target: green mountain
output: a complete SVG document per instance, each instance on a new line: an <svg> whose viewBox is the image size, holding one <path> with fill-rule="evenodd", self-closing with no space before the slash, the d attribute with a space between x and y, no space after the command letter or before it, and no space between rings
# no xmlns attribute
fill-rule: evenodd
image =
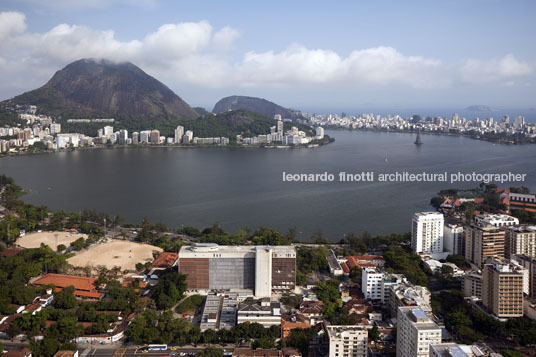
<svg viewBox="0 0 536 357"><path fill-rule="evenodd" d="M166 86L130 62L116 63L105 60L81 59L70 64L59 71L42 87L22 94L13 98L11 102L15 104L32 104L38 106L38 112L60 118L60 121L70 118L107 117L135 117L145 119L148 127L152 127L150 119L155 118L169 118L177 116L188 118L194 118L198 115L190 106Z"/></svg>
<svg viewBox="0 0 536 357"><path fill-rule="evenodd" d="M281 115L283 119L304 119L299 111L288 109L276 104L265 99L245 96L238 96L234 96L226 97L217 102L214 107L213 112L214 113L218 114L233 110L244 109L272 118L277 114Z"/></svg>

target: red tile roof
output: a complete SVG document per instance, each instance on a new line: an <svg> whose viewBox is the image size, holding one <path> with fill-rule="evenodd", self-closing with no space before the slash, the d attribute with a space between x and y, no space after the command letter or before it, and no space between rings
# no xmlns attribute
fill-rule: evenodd
<svg viewBox="0 0 536 357"><path fill-rule="evenodd" d="M384 260L384 258L383 256L373 255L365 255L363 256L355 256L354 258L359 261L360 260Z"/></svg>
<svg viewBox="0 0 536 357"><path fill-rule="evenodd" d="M347 263L350 269L351 269L357 266L357 260L352 256L347 256L346 259L347 259Z"/></svg>
<svg viewBox="0 0 536 357"><path fill-rule="evenodd" d="M23 248L9 248L0 252L0 256L5 257L10 257L18 254L24 250Z"/></svg>
<svg viewBox="0 0 536 357"><path fill-rule="evenodd" d="M49 273L33 282L34 285L54 285L62 288L72 286L77 290L91 291L96 289L95 282L98 279L94 278L74 276L63 274L53 274Z"/></svg>
<svg viewBox="0 0 536 357"><path fill-rule="evenodd" d="M347 274L350 273L350 269L346 263L341 263L341 267L343 270L343 272Z"/></svg>
<svg viewBox="0 0 536 357"><path fill-rule="evenodd" d="M2 355L2 357L23 357L28 356L32 354L31 350L24 348L25 349L17 350L11 350Z"/></svg>
<svg viewBox="0 0 536 357"><path fill-rule="evenodd" d="M169 268L173 266L176 262L178 258L178 254L177 253L169 252L162 252L153 263L150 268Z"/></svg>
<svg viewBox="0 0 536 357"><path fill-rule="evenodd" d="M80 297L86 297L95 299L99 299L103 297L103 293L97 292L91 292L79 290L75 290L74 295Z"/></svg>

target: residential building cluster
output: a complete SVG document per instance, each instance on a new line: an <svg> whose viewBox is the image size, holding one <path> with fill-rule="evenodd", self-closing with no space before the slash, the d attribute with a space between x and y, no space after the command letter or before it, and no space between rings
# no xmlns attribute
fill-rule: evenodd
<svg viewBox="0 0 536 357"><path fill-rule="evenodd" d="M536 302L535 290L536 277L532 261L536 258L536 226L524 225L520 223L518 218L505 214L477 214L472 221L467 224L446 223L441 212L421 212L414 214L412 221L412 250L423 258L424 264L433 272L443 272L443 267L448 266L452 276L462 278L462 292L474 306L499 319L527 316L532 312L526 310ZM449 255L462 255L472 268L462 270L454 264L443 261ZM446 202L453 207L457 206L458 202Z"/></svg>
<svg viewBox="0 0 536 357"><path fill-rule="evenodd" d="M126 129L114 130L113 125L116 119L110 118L68 119L67 124L89 124L100 123L106 125L97 131L96 136L90 136L78 133L63 133L61 124L54 121L50 116L36 115L36 106L26 106L19 109L19 118L26 121L25 127L0 127L0 153L14 153L26 151L28 147L41 142L46 150L60 150L69 148L90 147L101 145L131 145L140 144L163 145L208 145L227 146L230 142L229 137L197 137L192 130L187 130L182 126L177 126L173 135L168 137L161 135L160 130L143 130L130 133ZM236 139L237 144L244 145L265 145L273 143L281 146L306 145L315 140L320 140L324 138L324 130L321 126L316 127L315 136L311 136L295 127L285 132L284 123L280 115L275 115L276 125L270 128L270 133L251 137L243 137L239 134Z"/></svg>
<svg viewBox="0 0 536 357"><path fill-rule="evenodd" d="M486 119L477 118L470 120L455 113L449 118L439 116L433 117L423 117L419 115L414 115L410 117L405 117L398 115L362 114L353 116L344 114L343 115L331 114L310 114L304 113L303 115L308 118L311 124L326 127L333 127L360 130L412 131L416 131L419 129L424 132L448 134L485 136L486 135L523 135L528 138L532 138L536 137L536 124L526 122L524 116L519 116L515 118L511 118L507 115L497 120L491 117Z"/></svg>
<svg viewBox="0 0 536 357"><path fill-rule="evenodd" d="M273 118L277 121L275 126L270 127L270 133L245 138L241 135L236 136L236 140L238 144L247 145L268 145L274 143L282 146L301 145L306 145L310 143L314 140L322 140L324 137L324 129L318 125L316 128L314 137L308 136L306 132L300 130L294 126L286 132L284 130L284 122L282 119L281 115L276 114Z"/></svg>

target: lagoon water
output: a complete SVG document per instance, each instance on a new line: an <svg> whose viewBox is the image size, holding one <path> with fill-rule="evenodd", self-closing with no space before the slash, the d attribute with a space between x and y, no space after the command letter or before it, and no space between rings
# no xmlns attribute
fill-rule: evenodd
<svg viewBox="0 0 536 357"><path fill-rule="evenodd" d="M375 235L410 231L411 213L430 209L429 200L439 189L451 187L476 187L478 182L455 183L445 182L378 182L381 173L407 172L412 173L512 173L526 174L524 182L502 184L503 186L524 185L536 191L536 145L501 145L459 137L423 135L424 145L419 147L413 144L415 138L412 134L365 132L329 131L336 141L330 145L309 149L290 149L134 148L99 149L4 158L0 160L0 172L13 177L29 193L23 198L28 202L46 205L53 209L78 210L91 208L119 215L129 222L138 222L145 216L155 221L160 220L172 227L191 225L202 228L218 221L228 232L245 227L266 226L285 231L290 227L296 227L300 239L307 240L315 230L321 229L329 240L338 241L345 233L369 231ZM290 174L331 173L336 179L332 182L283 182L283 172ZM337 175L341 172L351 173L374 172L375 182L340 182Z"/></svg>

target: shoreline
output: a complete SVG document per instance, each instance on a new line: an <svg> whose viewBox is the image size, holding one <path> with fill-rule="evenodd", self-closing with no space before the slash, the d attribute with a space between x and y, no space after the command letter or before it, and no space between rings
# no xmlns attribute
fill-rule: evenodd
<svg viewBox="0 0 536 357"><path fill-rule="evenodd" d="M70 152L90 150L115 149L123 148L124 149L145 149L149 148L151 149L162 148L185 149L276 149L280 150L299 149L311 149L320 147L335 142L335 138L330 138L329 142L303 145L276 145L272 146L252 145L166 145L168 144L160 145L118 145L108 146L104 145L83 147L55 150L43 150L32 152L25 151L13 153L0 154L0 159L28 155L51 154L66 152Z"/></svg>
<svg viewBox="0 0 536 357"><path fill-rule="evenodd" d="M503 141L505 140L492 140L494 139L479 136L477 137L469 135L460 134L452 133L434 132L426 131L421 131L421 135L441 136L458 137L462 137L471 139L479 141L483 141L495 144L508 145L527 145L536 144L536 141L518 142L511 140ZM329 127L329 126L324 129L334 131L365 132L389 133L410 134L416 134L416 131L403 131L399 130L379 129L371 129L359 128L355 129L339 127Z"/></svg>

